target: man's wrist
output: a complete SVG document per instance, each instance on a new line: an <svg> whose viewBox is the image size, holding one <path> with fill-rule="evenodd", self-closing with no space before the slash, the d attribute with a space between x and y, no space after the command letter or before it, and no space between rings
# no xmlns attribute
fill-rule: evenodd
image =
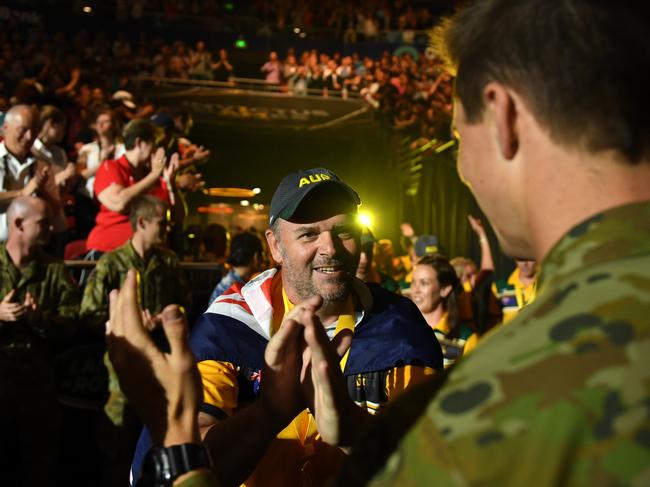
<svg viewBox="0 0 650 487"><path fill-rule="evenodd" d="M201 440L199 432L197 415L195 413L192 418L188 418L184 420L168 420L167 425L167 429L162 439L162 446L167 447L180 444L189 443L201 443Z"/></svg>

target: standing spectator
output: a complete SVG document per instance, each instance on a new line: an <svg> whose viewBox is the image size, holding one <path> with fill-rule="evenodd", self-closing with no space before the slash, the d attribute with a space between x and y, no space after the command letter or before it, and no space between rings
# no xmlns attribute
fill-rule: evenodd
<svg viewBox="0 0 650 487"><path fill-rule="evenodd" d="M112 109L104 105L95 106L94 112L91 117L90 127L94 133L94 140L82 146L79 150L77 161L77 166L81 179L75 195L76 200L75 209L76 230L78 237L88 234L95 224L95 220L98 210L98 206L94 196L94 188L95 174L104 160L120 159L125 152L125 147L117 138L119 131Z"/></svg>
<svg viewBox="0 0 650 487"><path fill-rule="evenodd" d="M110 107L106 106L97 106L92 117L90 126L95 135L94 141L84 145L80 148L77 163L80 173L85 180L86 193L89 197L93 197L94 193L94 187L95 175L100 166L103 161L113 159L119 159L125 152L124 144L120 142L117 137L118 131L117 123Z"/></svg>
<svg viewBox="0 0 650 487"><path fill-rule="evenodd" d="M265 74L265 80L268 85L280 85L282 78L282 68L281 64L278 59L277 52L272 50L269 55L269 60L261 67L261 71Z"/></svg>
<svg viewBox="0 0 650 487"><path fill-rule="evenodd" d="M61 110L51 105L47 105L42 108L40 113L41 129L38 137L34 142L32 149L33 155L39 159L48 163L50 168L50 172L54 178L54 185L49 192L53 213L53 233L47 251L58 257L62 257L67 240L67 224L63 204L64 193L67 193L68 182L75 176L76 172L75 164L68 160L66 153L58 144L64 138L66 118Z"/></svg>
<svg viewBox="0 0 650 487"><path fill-rule="evenodd" d="M168 227L168 207L165 202L151 195L142 195L135 198L130 205L129 220L133 233L131 239L124 245L103 255L99 260L85 288L82 302L80 315L91 329L103 332L105 323L109 315L109 291L121 287L129 269L137 269L140 304L146 315L146 320L151 333L160 322L160 314L167 305L174 303L189 309L192 302L191 294L176 254L162 246L166 242ZM141 427L140 422L129 406L120 388L111 363L105 356L105 363L109 372L109 398L104 408L106 415L110 421L108 437L99 439L105 446L105 485L128 485L129 466Z"/></svg>
<svg viewBox="0 0 650 487"><path fill-rule="evenodd" d="M0 245L0 368L0 449L3 453L0 463L4 478L21 467L22 486L35 487L54 486L60 435L61 416L57 400L51 350L53 344L70 337L74 330L79 309L79 291L69 276L62 262L47 255L42 250L49 237L51 226L47 204L44 200L29 196L15 198L8 209L9 237L6 243ZM10 448L17 452L19 463L8 464L6 453ZM48 419L42 421L36 420L45 411Z"/></svg>
<svg viewBox="0 0 650 487"><path fill-rule="evenodd" d="M212 65L212 55L206 48L204 41L197 41L196 50L190 50L189 62L190 66L189 72L191 79L208 80L213 80Z"/></svg>
<svg viewBox="0 0 650 487"><path fill-rule="evenodd" d="M234 76L234 69L228 58L227 50L223 48L219 50L219 60L212 64L213 76L214 81L227 82Z"/></svg>
<svg viewBox="0 0 650 487"><path fill-rule="evenodd" d="M7 111L3 125L4 139L0 144L0 241L7 239L8 231L6 208L15 198L36 193L43 193L47 183L49 174L49 167L31 155L31 147L38 134L39 117L38 113L27 105L16 105Z"/></svg>
<svg viewBox="0 0 650 487"><path fill-rule="evenodd" d="M169 166L166 165L167 160L164 154L164 149L160 148L153 155L154 143L154 127L150 122L142 120L133 120L124 127L123 136L126 153L117 160L107 160L102 163L96 174L94 192L101 206L96 218L96 225L88 236L87 247L90 251L87 258L99 257L102 253L112 250L124 244L132 236L132 229L128 217L128 209L132 199L141 194L150 193L170 203L171 182L178 165L178 155L172 156Z"/></svg>

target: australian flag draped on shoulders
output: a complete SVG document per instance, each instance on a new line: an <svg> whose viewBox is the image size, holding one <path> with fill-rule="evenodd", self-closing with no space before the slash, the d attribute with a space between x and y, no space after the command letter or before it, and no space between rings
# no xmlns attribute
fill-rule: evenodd
<svg viewBox="0 0 650 487"><path fill-rule="evenodd" d="M212 303L193 329L190 340L192 349L198 361L211 360L235 364L240 377L240 398L247 402L259 393L259 372L263 368L265 348L273 332L274 323L280 323L284 310L281 291L281 276L277 269L270 269L244 285L236 284ZM387 291L375 284L367 284L355 279L353 288L362 309L358 312L352 343L344 372L349 384L365 382L364 396L373 403L383 403L388 399L381 396L386 382L377 384L377 391L369 391L370 383L356 380L359 375L377 374L385 376L387 372L396 367L419 366L434 369L442 369L442 353L432 330L427 324L418 309L410 300ZM241 388L242 380L250 381L249 387ZM353 399L359 403L358 394L353 394Z"/></svg>
<svg viewBox="0 0 650 487"><path fill-rule="evenodd" d="M419 379L443 368L442 352L433 332L415 305L408 299L385 290L378 285L365 283L355 279L353 287L358 302L353 339L344 370L349 393L356 403L373 414L394 395ZM276 269L270 269L245 284L237 283L213 302L193 327L190 337L190 345L198 362L210 361L232 364L237 374L237 407L255 401L263 387L264 352L275 326L281 323L284 312L281 273ZM139 472L141 462L150 445L145 431L138 444L132 472ZM205 402L201 407L202 411L218 418L224 418L225 414L212 404Z"/></svg>

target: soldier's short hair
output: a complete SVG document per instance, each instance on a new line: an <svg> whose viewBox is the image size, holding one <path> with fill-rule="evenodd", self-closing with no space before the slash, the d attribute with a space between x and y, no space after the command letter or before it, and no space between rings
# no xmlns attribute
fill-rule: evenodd
<svg viewBox="0 0 650 487"><path fill-rule="evenodd" d="M167 203L159 198L151 195L141 195L133 199L129 206L129 219L132 229L135 231L137 227L137 220L141 217L148 221L150 221L161 213L161 211L164 216L169 208Z"/></svg>
<svg viewBox="0 0 650 487"><path fill-rule="evenodd" d="M134 149L136 143L136 139L140 139L143 141L153 142L155 138L155 127L150 121L137 119L139 120L133 120L126 124L122 134L125 148L128 150Z"/></svg>
<svg viewBox="0 0 650 487"><path fill-rule="evenodd" d="M650 103L647 90L650 83L650 37L647 30L647 6L642 2L623 0L616 2L600 0L528 0L481 0L473 2L451 19L446 20L434 33L434 44L456 74L455 93L461 102L469 122L476 123L482 119L484 108L483 90L489 82L499 82L509 87L522 96L540 124L546 128L555 142L566 147L574 147L593 152L612 150L619 152L631 163L636 163L650 156L650 126L647 115L650 111Z"/></svg>

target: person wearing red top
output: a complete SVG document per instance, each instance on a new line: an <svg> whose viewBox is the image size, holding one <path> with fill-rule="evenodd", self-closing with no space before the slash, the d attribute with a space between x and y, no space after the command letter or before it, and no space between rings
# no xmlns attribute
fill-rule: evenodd
<svg viewBox="0 0 650 487"><path fill-rule="evenodd" d="M102 163L95 175L94 192L100 204L100 209L96 218L96 225L89 234L87 241L87 247L90 251L87 258L97 258L102 253L110 251L124 244L132 236L132 229L128 217L128 208L131 201L140 194L150 194L160 198L168 203L173 204L173 196L170 183L178 166L178 154L173 154L168 166L163 148L159 148L154 154L154 126L147 120L133 120L126 125L123 132L123 137L126 150L125 154L117 160L107 160Z"/></svg>

